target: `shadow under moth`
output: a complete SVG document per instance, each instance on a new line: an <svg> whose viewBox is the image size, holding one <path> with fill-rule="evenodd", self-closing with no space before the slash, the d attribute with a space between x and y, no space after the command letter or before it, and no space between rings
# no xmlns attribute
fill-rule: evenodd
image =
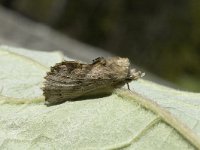
<svg viewBox="0 0 200 150"><path fill-rule="evenodd" d="M136 69L130 69L130 63L128 58L113 57L106 59L102 57L98 57L90 64L85 64L75 61L65 61L58 63L52 67L45 77L45 80L43 89L43 93L45 97L45 103L49 105L60 103L65 101L69 101L77 99L77 98L95 96L108 95L112 93L115 88L119 88L133 80L136 80L145 74L140 71L136 71Z"/></svg>

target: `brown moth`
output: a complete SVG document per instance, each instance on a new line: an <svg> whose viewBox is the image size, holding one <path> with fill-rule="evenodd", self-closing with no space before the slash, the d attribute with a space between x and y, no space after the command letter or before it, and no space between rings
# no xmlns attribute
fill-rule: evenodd
<svg viewBox="0 0 200 150"><path fill-rule="evenodd" d="M45 99L46 104L50 104L50 105L66 101L70 101L81 97L90 96L95 96L111 94L114 89L121 87L125 84L144 76L144 73L135 70L130 68L130 63L128 58L113 57L106 59L102 57L94 59L92 64L86 64L80 63L76 61L64 61L55 65L51 69L47 74L45 78L46 79L44 83L43 92Z"/></svg>

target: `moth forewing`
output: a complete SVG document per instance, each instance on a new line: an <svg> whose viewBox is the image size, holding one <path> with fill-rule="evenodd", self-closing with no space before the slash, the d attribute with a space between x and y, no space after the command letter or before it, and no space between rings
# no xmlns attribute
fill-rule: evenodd
<svg viewBox="0 0 200 150"><path fill-rule="evenodd" d="M55 65L51 69L47 74L45 78L46 79L44 83L43 93L45 97L45 101L50 104L54 104L66 101L70 101L78 98L90 96L95 96L111 94L114 89L121 87L125 84L133 80L135 80L143 76L144 74L134 69L130 69L130 63L128 58L113 57L106 59L102 57L93 60L93 63L89 64L84 64L74 61L64 61Z"/></svg>

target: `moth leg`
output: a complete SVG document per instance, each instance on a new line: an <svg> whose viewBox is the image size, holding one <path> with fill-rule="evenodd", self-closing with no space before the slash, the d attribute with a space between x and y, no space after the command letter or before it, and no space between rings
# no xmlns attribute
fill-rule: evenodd
<svg viewBox="0 0 200 150"><path fill-rule="evenodd" d="M130 90L129 84L127 83L126 82L128 90Z"/></svg>
<svg viewBox="0 0 200 150"><path fill-rule="evenodd" d="M0 92L1 94L3 91L3 87L1 87Z"/></svg>

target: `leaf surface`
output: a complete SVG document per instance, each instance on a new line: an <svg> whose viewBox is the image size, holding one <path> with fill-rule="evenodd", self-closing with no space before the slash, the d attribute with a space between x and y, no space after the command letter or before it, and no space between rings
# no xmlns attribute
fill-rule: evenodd
<svg viewBox="0 0 200 150"><path fill-rule="evenodd" d="M118 89L110 96L99 98L88 99L80 101L68 102L58 105L48 107L44 104L44 100L41 89L43 78L50 66L62 60L62 56L58 53L39 52L3 46L0 49L0 91L0 149L29 149L109 149L137 149L141 150L145 149L152 150L198 149L200 148L200 127L199 123L200 113L200 94L180 91L169 88L144 80L139 80L131 83L130 86L133 92L123 89Z"/></svg>

